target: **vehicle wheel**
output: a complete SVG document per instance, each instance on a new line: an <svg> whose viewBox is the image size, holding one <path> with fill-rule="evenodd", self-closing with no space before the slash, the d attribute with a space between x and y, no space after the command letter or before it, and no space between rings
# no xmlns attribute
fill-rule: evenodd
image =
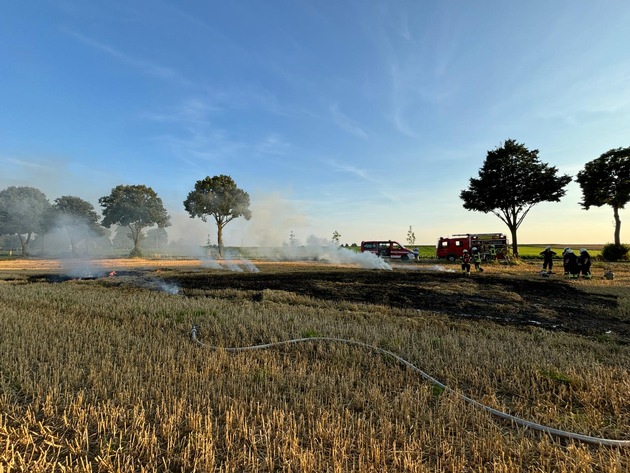
<svg viewBox="0 0 630 473"><path fill-rule="evenodd" d="M409 259L408 255L402 255L401 258L401 260L406 261Z"/></svg>
<svg viewBox="0 0 630 473"><path fill-rule="evenodd" d="M456 260L456 256L451 254L452 255L448 255L446 259L450 262L454 262Z"/></svg>

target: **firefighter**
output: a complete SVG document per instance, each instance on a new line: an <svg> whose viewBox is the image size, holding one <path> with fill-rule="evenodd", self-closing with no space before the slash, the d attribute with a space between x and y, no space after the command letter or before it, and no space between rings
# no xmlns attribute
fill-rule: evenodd
<svg viewBox="0 0 630 473"><path fill-rule="evenodd" d="M569 278L574 279L579 278L579 272L578 259L571 248L567 248L564 254L563 261L565 270L565 274L567 274Z"/></svg>
<svg viewBox="0 0 630 473"><path fill-rule="evenodd" d="M467 249L464 249L463 252L461 259L462 263L461 266L462 268L462 272L467 276L471 275L470 274L471 265L470 262L471 260L470 255Z"/></svg>
<svg viewBox="0 0 630 473"><path fill-rule="evenodd" d="M477 247L473 247L472 250L472 257L476 271L481 272L485 271L481 267L481 262L482 258L481 253L478 249Z"/></svg>
<svg viewBox="0 0 630 473"><path fill-rule="evenodd" d="M551 246L547 246L545 250L539 254L544 257L543 258L543 271L546 271L548 266L548 274L552 274L553 262L553 258L556 254L553 250L552 252Z"/></svg>
<svg viewBox="0 0 630 473"><path fill-rule="evenodd" d="M565 276L569 275L569 272L567 266L567 261L565 258L567 252L570 248L566 247L568 248L564 248L562 253L563 263L563 268L564 274Z"/></svg>
<svg viewBox="0 0 630 473"><path fill-rule="evenodd" d="M585 248L580 248L580 255L578 258L578 263L581 270L582 276L586 279L591 279L591 275L590 270L591 264L590 255Z"/></svg>
<svg viewBox="0 0 630 473"><path fill-rule="evenodd" d="M490 257L491 260L495 260L497 255L497 253L496 248L494 244L491 244L490 247L489 251Z"/></svg>

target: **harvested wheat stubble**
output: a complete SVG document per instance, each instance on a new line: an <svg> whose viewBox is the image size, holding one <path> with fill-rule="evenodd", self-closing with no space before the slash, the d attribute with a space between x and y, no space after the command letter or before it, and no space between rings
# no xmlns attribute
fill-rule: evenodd
<svg viewBox="0 0 630 473"><path fill-rule="evenodd" d="M0 280L0 466L6 471L238 471L629 471L628 455L623 450L579 444L512 427L462 401L456 394L438 390L389 358L350 347L324 345L275 349L267 352L234 354L197 348L189 340L190 326L197 323L203 343L230 346L326 335L360 341L397 353L463 394L498 409L557 428L610 438L623 438L630 429L630 355L628 346L609 334L573 333L527 325L498 324L491 319L469 319L402 304L405 299L414 304L422 298L397 299L394 292L383 292L388 301L357 300L354 280L364 274L352 268L261 265L261 280L270 287L253 289L254 274L240 275L194 268L153 269L143 266L126 268L138 279L155 278L181 283L182 292L174 295L121 278L72 279L52 283L44 277L52 271ZM461 278L407 279L402 273L396 285L421 289L435 302L461 288L474 295L477 280L462 282ZM615 316L620 324L627 311L617 285L582 288L582 282L565 284L583 306L607 294L617 295L616 305L602 307L600 317ZM523 276L487 270L496 280L517 278L513 283L496 281L497 288L536 280L534 274ZM509 296L517 305L539 304L527 293L519 294L522 300ZM288 282L281 287L271 286L274 279Z"/></svg>

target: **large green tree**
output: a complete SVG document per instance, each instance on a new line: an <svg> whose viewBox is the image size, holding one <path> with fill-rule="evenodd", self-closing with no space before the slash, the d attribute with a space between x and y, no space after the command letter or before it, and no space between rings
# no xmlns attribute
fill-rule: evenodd
<svg viewBox="0 0 630 473"><path fill-rule="evenodd" d="M78 243L85 240L92 236L101 236L106 232L102 226L98 223L99 217L92 204L76 196L63 196L56 199L53 204L54 216L53 225L66 230L70 241L72 256L78 256Z"/></svg>
<svg viewBox="0 0 630 473"><path fill-rule="evenodd" d="M592 206L599 207L606 205L612 206L615 223L614 239L617 246L621 244L620 234L621 228L621 223L619 212L630 200L630 147L612 149L604 153L600 157L585 164L584 169L578 173L576 179L582 190L582 206L586 211Z"/></svg>
<svg viewBox="0 0 630 473"><path fill-rule="evenodd" d="M120 185L112 189L111 194L100 198L99 202L103 209L103 217L102 225L108 228L112 225L125 226L129 228L134 245L130 256L141 256L140 243L143 229L155 225L159 228L164 228L170 225L170 218L161 200L153 189L144 185Z"/></svg>
<svg viewBox="0 0 630 473"><path fill-rule="evenodd" d="M34 234L44 234L48 227L51 206L44 193L34 187L18 187L12 186L0 191L0 234L11 235L18 235L22 249L22 254L25 258L31 255L28 248Z"/></svg>
<svg viewBox="0 0 630 473"><path fill-rule="evenodd" d="M517 230L533 206L542 202L558 202L566 193L565 188L572 178L567 175L557 176L557 168L541 162L538 156L539 150L530 150L524 145L508 138L503 145L487 152L487 157L476 178L470 178L469 187L460 193L460 197L464 202L464 208L485 213L493 213L507 225L511 233L513 254L518 257L518 247Z"/></svg>
<svg viewBox="0 0 630 473"><path fill-rule="evenodd" d="M187 198L183 203L186 211L190 214L190 218L199 217L205 222L208 216L212 216L216 223L217 229L219 253L223 256L223 228L231 221L242 216L248 221L251 217L251 212L249 208L250 202L249 194L238 187L230 176L220 175L218 176L210 177L197 181L193 190L188 194Z"/></svg>

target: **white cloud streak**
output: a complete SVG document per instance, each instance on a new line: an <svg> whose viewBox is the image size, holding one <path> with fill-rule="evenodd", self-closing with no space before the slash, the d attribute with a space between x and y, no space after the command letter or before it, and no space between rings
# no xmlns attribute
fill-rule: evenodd
<svg viewBox="0 0 630 473"><path fill-rule="evenodd" d="M66 30L67 33L81 42L110 56L144 74L152 76L160 79L169 81L181 86L190 87L196 85L177 71L171 68L157 64L147 60L136 58L117 49L109 45L74 31Z"/></svg>
<svg viewBox="0 0 630 473"><path fill-rule="evenodd" d="M340 111L337 104L333 104L330 108L330 112L332 116L334 123L343 130L355 136L363 138L367 138L368 134L354 121Z"/></svg>

